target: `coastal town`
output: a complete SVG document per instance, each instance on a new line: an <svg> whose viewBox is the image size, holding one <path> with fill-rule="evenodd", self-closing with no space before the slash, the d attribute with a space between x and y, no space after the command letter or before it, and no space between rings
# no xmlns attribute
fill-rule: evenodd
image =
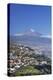
<svg viewBox="0 0 53 80"><path fill-rule="evenodd" d="M21 73L24 71L20 70L24 67L26 67L31 66L36 68L34 70L37 69L38 73L35 72L37 71L34 71L34 74L46 74L50 74L51 72L51 62L50 58L49 58L42 54L43 53L37 50L32 49L32 48L25 45L19 44L11 44L10 46L10 50L8 54L9 55L8 62L8 73L12 76L14 76L19 75L18 72L19 74L19 70L22 71L20 74L21 76ZM30 76L30 74L33 75L33 73L31 73L29 70L30 70L30 69L27 71L26 76L28 73L28 71ZM38 54L39 53L41 54ZM33 69L32 71L33 72ZM17 73L17 74L16 75L16 73Z"/></svg>

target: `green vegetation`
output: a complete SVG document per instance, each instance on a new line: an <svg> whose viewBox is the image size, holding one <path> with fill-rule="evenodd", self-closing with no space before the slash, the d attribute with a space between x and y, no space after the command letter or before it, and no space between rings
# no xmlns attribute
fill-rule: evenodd
<svg viewBox="0 0 53 80"><path fill-rule="evenodd" d="M32 66L28 66L24 67L17 71L15 75L17 76L21 76L20 75L22 76L23 75L35 75L40 74L40 70L36 69Z"/></svg>

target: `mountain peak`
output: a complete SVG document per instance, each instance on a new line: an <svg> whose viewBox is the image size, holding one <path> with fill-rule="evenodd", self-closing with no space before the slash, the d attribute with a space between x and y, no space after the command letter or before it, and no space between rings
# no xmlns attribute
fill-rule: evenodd
<svg viewBox="0 0 53 80"><path fill-rule="evenodd" d="M40 34L40 33L35 31L35 30L31 28L31 29L25 32L25 35L32 36L40 37L42 34Z"/></svg>
<svg viewBox="0 0 53 80"><path fill-rule="evenodd" d="M31 32L35 32L35 30L31 28L30 30Z"/></svg>
<svg viewBox="0 0 53 80"><path fill-rule="evenodd" d="M27 30L24 32L22 33L18 33L14 35L16 36L30 36L39 37L43 34L39 34L41 33L34 31L36 30L32 28L28 30Z"/></svg>

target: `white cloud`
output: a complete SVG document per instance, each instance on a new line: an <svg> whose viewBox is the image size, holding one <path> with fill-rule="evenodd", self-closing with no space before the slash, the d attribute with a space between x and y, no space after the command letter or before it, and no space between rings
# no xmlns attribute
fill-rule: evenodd
<svg viewBox="0 0 53 80"><path fill-rule="evenodd" d="M51 35L42 35L41 37L51 38Z"/></svg>
<svg viewBox="0 0 53 80"><path fill-rule="evenodd" d="M19 33L18 34L14 34L14 36L23 36L25 34Z"/></svg>
<svg viewBox="0 0 53 80"><path fill-rule="evenodd" d="M35 32L35 30L31 28L30 30L31 32Z"/></svg>

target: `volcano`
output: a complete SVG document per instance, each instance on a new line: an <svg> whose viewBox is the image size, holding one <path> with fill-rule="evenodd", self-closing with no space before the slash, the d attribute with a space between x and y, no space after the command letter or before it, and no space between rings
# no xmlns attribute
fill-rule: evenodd
<svg viewBox="0 0 53 80"><path fill-rule="evenodd" d="M18 33L14 35L17 36L29 36L40 37L42 34L38 32L37 32L33 29L31 27L31 29L22 33Z"/></svg>

